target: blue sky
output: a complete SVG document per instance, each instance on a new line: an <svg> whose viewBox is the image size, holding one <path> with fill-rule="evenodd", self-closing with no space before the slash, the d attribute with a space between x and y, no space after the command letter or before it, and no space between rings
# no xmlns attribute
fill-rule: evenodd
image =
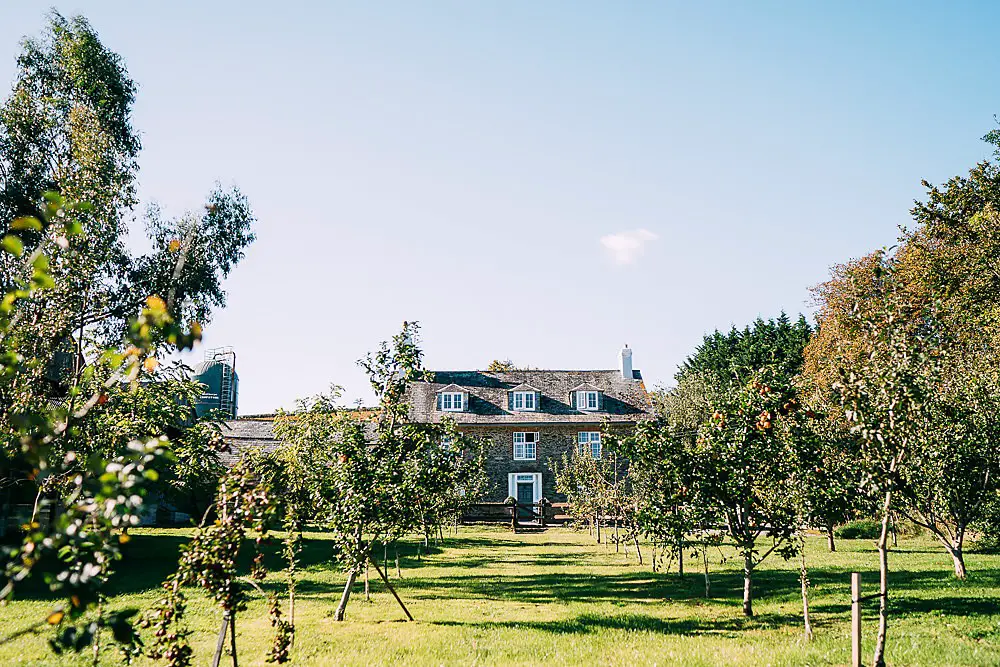
<svg viewBox="0 0 1000 667"><path fill-rule="evenodd" d="M141 196L175 214L199 206L215 180L241 186L256 209L258 240L226 285L230 305L207 327L205 345L237 348L242 412L268 411L336 383L347 386L346 400L369 396L356 360L408 320L420 320L429 368L482 369L494 357L542 368L614 368L617 350L627 341L649 385L667 382L704 333L764 316L810 311L808 288L826 278L830 265L893 242L924 179L939 183L991 154L980 139L1000 111L996 3L492 2L109 2L76 0L55 5L64 14L84 13L109 47L121 53L140 89L133 122L142 133ZM24 1L0 6L0 83L10 86L20 37L40 32L49 3Z"/></svg>

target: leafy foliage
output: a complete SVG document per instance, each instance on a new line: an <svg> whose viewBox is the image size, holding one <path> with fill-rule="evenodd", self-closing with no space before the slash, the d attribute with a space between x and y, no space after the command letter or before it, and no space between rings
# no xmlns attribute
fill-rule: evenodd
<svg viewBox="0 0 1000 667"><path fill-rule="evenodd" d="M67 402L13 401L5 416L7 432L19 448L7 453L7 466L13 469L27 470L36 483L46 489L54 479L63 497L64 512L47 525L31 522L19 547L4 549L2 563L6 581L0 597L7 598L15 594L20 584L32 577L41 577L64 601L48 615L46 622L61 629L52 642L54 650L79 649L96 641L101 628L110 628L115 639L132 643L135 638L125 616L118 614L105 616L101 612L101 590L110 573L113 561L121 557L120 545L128 541L127 529L138 523L144 498L168 460L165 437L129 441L116 456L106 460L99 452L79 452L70 446L88 416L100 406L108 388L125 383L137 384L160 346L190 347L198 337L181 329L170 317L162 300L151 296L139 318L130 324L127 351L104 350L100 359L109 372L108 378L87 397L79 384ZM23 312L18 306L57 285L48 270L47 244L41 244L25 258L23 243L5 241L3 251L33 267L31 276L6 294L0 304L0 382L7 396L17 396L24 386L23 377L32 373L32 366L18 345L25 340L17 335ZM21 240L20 232L36 232L48 239L79 234L82 227L74 215L85 207L67 205L59 195L48 194L43 218L19 221L6 239ZM96 607L98 615L89 621L83 618Z"/></svg>
<svg viewBox="0 0 1000 667"><path fill-rule="evenodd" d="M254 554L250 577L251 582L262 582L266 575L261 549L276 518L278 510L270 490L255 469L253 456L242 460L222 479L214 508L215 520L210 522L208 516L183 548L177 571L163 583L164 596L144 619L144 626L153 628L154 640L147 652L151 657L166 660L171 667L185 667L191 664L193 653L185 638L190 634L182 625L186 606L185 585L194 584L206 590L222 609L227 621L246 608L248 585L239 577L237 565L239 555L248 536L253 536ZM276 596L271 601L272 624L276 630L275 646L270 655L279 662L287 661L293 626L282 620Z"/></svg>
<svg viewBox="0 0 1000 667"><path fill-rule="evenodd" d="M478 497L485 482L482 470L482 446L459 432L451 420L436 424L412 423L408 414L407 389L410 382L425 377L421 367L421 352L415 342L418 330L416 323L405 323L402 332L361 361L380 404L369 414L333 410L328 400L307 401L308 408L278 420L274 433L288 445L277 456L290 469L286 477L294 482L293 494L307 498L310 517L333 535L338 548L337 555L349 576L336 617L342 621L355 577L368 560L374 542L389 543L418 528L425 530L455 516L465 505Z"/></svg>

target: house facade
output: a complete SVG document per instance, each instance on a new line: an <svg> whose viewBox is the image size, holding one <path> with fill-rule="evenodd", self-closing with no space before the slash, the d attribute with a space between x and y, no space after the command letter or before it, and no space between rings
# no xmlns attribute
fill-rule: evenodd
<svg viewBox="0 0 1000 667"><path fill-rule="evenodd" d="M521 370L502 372L478 371L438 371L429 373L430 381L414 382L408 389L411 417L416 422L438 422L449 417L457 424L460 431L484 441L488 485L483 501L501 502L511 495L523 503L536 503L543 497L555 503L566 500L555 488L555 469L565 454L578 450L595 457L605 456L601 435L606 426L627 430L649 415L650 404L640 371L632 369L632 350L626 346L619 354L617 368L606 370ZM226 421L221 428L227 447L225 462L231 465L247 450L274 451L280 444L273 431L275 415L257 415Z"/></svg>
<svg viewBox="0 0 1000 667"><path fill-rule="evenodd" d="M483 440L485 448L485 466L489 481L484 502L501 502L510 495L522 503L536 503L543 497L556 503L566 499L556 491L554 470L565 454L576 450L595 457L605 456L600 434L605 427L628 429L649 415L649 400L640 371L632 369L632 350L626 346L619 354L618 368L607 370L522 370L498 372L484 371L431 371L429 381L412 383L409 392L412 420L420 422L438 422L446 418L454 420L461 432Z"/></svg>

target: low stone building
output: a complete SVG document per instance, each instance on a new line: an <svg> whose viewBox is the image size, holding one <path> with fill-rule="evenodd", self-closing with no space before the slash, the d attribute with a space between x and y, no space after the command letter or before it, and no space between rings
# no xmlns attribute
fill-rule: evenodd
<svg viewBox="0 0 1000 667"><path fill-rule="evenodd" d="M462 432L482 439L485 443L486 466L489 482L484 502L501 502L510 495L522 503L536 503L543 497L558 503L566 499L555 491L554 465L567 453L577 449L596 457L604 456L600 433L606 425L629 428L648 416L649 400L640 371L632 369L632 351L626 346L619 355L619 368L610 370L521 370L501 372L479 371L438 371L430 373L431 381L414 383L410 391L411 419L421 422L437 422L447 418L454 420Z"/></svg>

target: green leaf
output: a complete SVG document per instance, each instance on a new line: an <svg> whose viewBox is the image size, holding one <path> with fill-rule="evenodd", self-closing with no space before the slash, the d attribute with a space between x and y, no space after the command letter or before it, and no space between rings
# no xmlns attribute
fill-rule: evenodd
<svg viewBox="0 0 1000 667"><path fill-rule="evenodd" d="M46 272L36 270L33 275L31 281L34 288L39 289L49 289L54 287L55 283L52 277Z"/></svg>
<svg viewBox="0 0 1000 667"><path fill-rule="evenodd" d="M18 237L11 235L6 235L0 242L4 250L17 257L20 257L23 253L23 244Z"/></svg>
<svg viewBox="0 0 1000 667"><path fill-rule="evenodd" d="M37 218L24 216L13 219L11 224L11 228L17 230L25 230L42 231L42 224Z"/></svg>

